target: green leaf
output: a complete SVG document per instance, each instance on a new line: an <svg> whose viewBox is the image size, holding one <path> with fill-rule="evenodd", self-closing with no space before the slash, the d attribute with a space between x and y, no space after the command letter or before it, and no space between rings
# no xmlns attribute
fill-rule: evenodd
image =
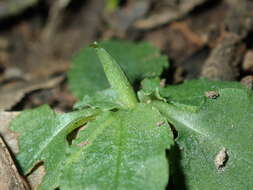
<svg viewBox="0 0 253 190"><path fill-rule="evenodd" d="M110 83L111 87L115 92L120 103L123 108L132 108L136 106L137 102L136 96L134 91L124 73L118 64L113 58L106 50L102 48L96 43L94 43L93 46L94 47L102 65L108 81Z"/></svg>
<svg viewBox="0 0 253 190"><path fill-rule="evenodd" d="M141 88L137 93L138 97L140 101L145 103L149 103L153 100L161 100L166 102L166 99L161 96L160 91L163 88L161 84L164 83L157 77L153 78L148 78L144 79L141 83Z"/></svg>
<svg viewBox="0 0 253 190"><path fill-rule="evenodd" d="M213 91L218 92L220 89L229 88L246 89L240 83L236 82L217 81L213 81L205 79L201 79L199 80L195 80L187 81L182 84L178 85L168 86L165 88L160 88L159 91L161 96L165 98L170 102L174 104L182 107L184 105L188 105L193 107L197 107L201 105L205 102L206 98L205 94L210 91Z"/></svg>
<svg viewBox="0 0 253 190"><path fill-rule="evenodd" d="M120 110L116 112L107 111L98 115L95 120L89 121L83 130L80 131L76 139L69 146L66 140L66 136L71 130L78 126L76 122L84 123L96 114L96 111L87 110L61 115L57 115L50 110L47 106L43 106L37 109L25 112L13 121L12 128L21 133L19 141L20 145L20 152L18 159L26 174L38 161L43 161L46 167L46 175L39 189L48 190L58 187L63 190L102 189L160 189L164 189L168 181L169 175L169 167L165 150L170 148L173 144L173 137L169 126L165 118L159 113L157 109L149 105L138 104L135 108L128 110Z"/></svg>
<svg viewBox="0 0 253 190"><path fill-rule="evenodd" d="M161 80L157 77L155 78L147 78L142 81L141 82L141 89L145 91L146 93L150 93L154 92L156 88L161 88L161 84L160 86Z"/></svg>
<svg viewBox="0 0 253 190"><path fill-rule="evenodd" d="M216 81L212 81L205 79L186 81L182 84L174 85L169 85L163 88L160 84L161 82L159 78L145 78L141 83L141 89L138 93L138 98L143 102L149 102L153 100L159 100L166 101L177 106L191 111L198 110L201 105L206 102L208 92L217 92L217 96L220 89L229 88L246 89L244 86L237 82Z"/></svg>
<svg viewBox="0 0 253 190"><path fill-rule="evenodd" d="M106 90L96 92L93 96L87 95L84 96L82 100L78 102L74 105L74 109L83 109L88 107L93 108L100 108L100 109L105 111L107 110L111 110L116 108L120 108L120 102L118 102L117 96L114 90L110 89L106 89Z"/></svg>
<svg viewBox="0 0 253 190"><path fill-rule="evenodd" d="M68 143L66 137L72 130L84 124L89 120L93 119L94 115L96 115L100 112L97 110L85 110L74 112L67 114L56 114L46 105L45 105L33 110L25 111L12 121L11 125L11 129L21 134L19 137L19 148L20 150L17 159L22 168L23 172L26 174L38 163L43 161L46 168L47 173L44 179L43 185L45 185L45 189L52 189L57 187L58 177L62 163L62 160L64 160L66 149L68 147Z"/></svg>
<svg viewBox="0 0 253 190"><path fill-rule="evenodd" d="M69 152L69 156L66 161L64 171L61 182L60 188L69 190L72 189L76 190L81 189L157 189L164 189L168 180L168 165L165 154L165 149L170 147L173 143L172 135L169 127L165 120L157 110L148 105L139 104L136 108L129 110L123 110L116 112L106 112L90 123L86 126L85 130L81 131L79 135L71 147Z"/></svg>
<svg viewBox="0 0 253 190"><path fill-rule="evenodd" d="M206 98L206 100L197 111L191 111L175 105L158 102L152 102L159 110L174 126L178 132L178 137L175 139L178 147L171 156L176 156L172 165L177 169L173 170L177 188L191 190L202 189L217 190L226 190L251 189L253 186L253 148L252 144L253 140L253 126L252 128L253 119L252 115L253 111L253 101L252 92L246 89L233 88L218 89L219 96L215 99L211 98ZM191 86L192 89L188 89L188 92L195 90L202 94L201 89L197 89L198 85L194 86L194 81ZM213 82L206 82L206 86L202 85L206 90L214 87L207 85ZM180 87L177 87L178 92L184 91L184 84ZM235 85L231 83L232 84L227 86Z"/></svg>
<svg viewBox="0 0 253 190"><path fill-rule="evenodd" d="M146 77L154 77L159 76L162 72L164 68L168 66L167 60L167 56L160 56L159 50L147 43L140 43L136 44L131 42L116 40L109 41L105 41L100 43L99 44L108 51L120 66L123 70L129 80L131 84ZM79 53L75 57L74 55L73 63L68 74L69 84L70 89L78 99L82 99L85 94L91 95L98 91L103 90L109 88L109 84L106 78L101 64L95 52L94 48L89 47L87 48L81 49Z"/></svg>

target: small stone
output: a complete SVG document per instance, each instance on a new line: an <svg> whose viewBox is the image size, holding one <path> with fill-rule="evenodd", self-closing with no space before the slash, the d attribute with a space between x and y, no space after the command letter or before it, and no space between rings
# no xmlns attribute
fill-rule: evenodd
<svg viewBox="0 0 253 190"><path fill-rule="evenodd" d="M215 158L215 165L218 171L219 170L223 170L224 167L228 159L228 157L226 149L223 147L217 154Z"/></svg>
<svg viewBox="0 0 253 190"><path fill-rule="evenodd" d="M219 95L219 93L215 91L207 91L209 92L205 92L205 96L211 99L216 99Z"/></svg>
<svg viewBox="0 0 253 190"><path fill-rule="evenodd" d="M164 124L166 123L164 121L160 121L155 124L159 127L163 125Z"/></svg>
<svg viewBox="0 0 253 190"><path fill-rule="evenodd" d="M248 75L250 76L243 77L240 82L240 83L246 87L246 88L253 89L253 75Z"/></svg>

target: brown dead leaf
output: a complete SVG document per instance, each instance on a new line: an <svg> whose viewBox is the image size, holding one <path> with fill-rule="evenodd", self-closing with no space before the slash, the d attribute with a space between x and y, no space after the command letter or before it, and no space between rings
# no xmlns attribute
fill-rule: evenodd
<svg viewBox="0 0 253 190"><path fill-rule="evenodd" d="M38 188L38 187L42 181L43 178L46 172L45 173L45 169L43 165L41 165L29 175L28 174L27 179L30 185L33 190Z"/></svg>
<svg viewBox="0 0 253 190"><path fill-rule="evenodd" d="M11 152L15 154L14 155L18 153L19 150L18 145L18 134L15 133L8 128L12 119L13 119L21 112L0 112L0 134L3 138ZM41 165L35 169L32 173L27 176L27 180L32 189L36 189L38 187L42 180L45 174L45 169L43 165ZM9 177L10 181L11 180L10 176L7 175L6 171L1 168L1 161L3 154L1 151L1 138L0 140L0 176L5 176ZM5 180L4 178L0 177L0 186L0 190L9 190L6 188L2 188L1 183L2 182L1 180ZM1 174L2 171L6 172L4 174L4 175ZM14 163L13 166L15 167ZM13 168L15 169L14 171L17 169ZM9 189L12 190L14 189Z"/></svg>
<svg viewBox="0 0 253 190"><path fill-rule="evenodd" d="M239 72L238 68L238 64L239 64L244 54L245 46L241 43L240 38L234 35L227 35L212 51L210 55L204 64L202 68L201 75L202 77L207 78L211 80L233 80L237 77Z"/></svg>
<svg viewBox="0 0 253 190"><path fill-rule="evenodd" d="M0 134L4 139L7 145L11 150L12 152L16 154L19 150L18 149L18 135L15 133L9 130L8 127L10 123L10 121L16 117L20 112L0 112Z"/></svg>
<svg viewBox="0 0 253 190"><path fill-rule="evenodd" d="M247 72L252 72L253 70L253 51L251 50L250 50L246 52L243 60L242 69Z"/></svg>
<svg viewBox="0 0 253 190"><path fill-rule="evenodd" d="M134 25L135 27L139 29L146 30L157 27L163 25L180 18L182 17L192 10L197 6L202 4L206 2L208 0L183 0L175 6L169 6L165 8L164 6L160 6L160 8L163 10L156 10L156 13L152 14L148 17L143 19L137 20Z"/></svg>
<svg viewBox="0 0 253 190"><path fill-rule="evenodd" d="M0 182L0 189L3 190L29 190L30 188L26 182L24 180L19 174L14 162L13 161L11 155L8 150L3 140L0 135L0 138Z"/></svg>
<svg viewBox="0 0 253 190"><path fill-rule="evenodd" d="M63 76L59 76L52 79L42 80L38 80L26 82L19 82L12 84L7 85L0 88L0 110L4 110L9 109L17 103L28 93L35 90L42 89L51 88L58 84L62 81L64 77Z"/></svg>
<svg viewBox="0 0 253 190"><path fill-rule="evenodd" d="M114 32L112 33L118 33L116 34L122 35L126 33L126 32L133 23L138 19L143 17L147 12L148 11L151 4L151 2L150 0L146 0L144 1L131 1L123 8L111 13L106 14L105 17L106 22L108 22Z"/></svg>

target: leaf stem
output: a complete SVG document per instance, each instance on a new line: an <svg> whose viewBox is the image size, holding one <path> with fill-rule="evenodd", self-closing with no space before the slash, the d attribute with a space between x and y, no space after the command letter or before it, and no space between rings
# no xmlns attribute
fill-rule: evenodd
<svg viewBox="0 0 253 190"><path fill-rule="evenodd" d="M118 98L120 102L124 108L131 108L135 107L137 103L137 99L134 91L132 87L124 73L113 57L104 49L100 47L96 42L91 45L95 49L100 61L102 64L107 78L112 88L116 91Z"/></svg>

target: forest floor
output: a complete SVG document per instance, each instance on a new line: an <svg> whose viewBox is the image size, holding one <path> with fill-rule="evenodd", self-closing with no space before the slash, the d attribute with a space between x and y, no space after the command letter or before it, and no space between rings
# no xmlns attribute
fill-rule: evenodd
<svg viewBox="0 0 253 190"><path fill-rule="evenodd" d="M138 1L132 0L124 1L117 7L113 9L106 8L106 2L99 0L87 0L85 1L73 1L63 4L59 2L42 1L21 10L17 13L7 13L0 17L0 110L18 111L44 104L48 104L61 111L69 110L75 101L74 97L70 94L66 85L66 73L71 62L71 58L78 49L95 41L114 38L136 41L147 41L159 48L169 57L171 67L168 72L164 74L169 83L179 83L185 80L202 77L213 79L232 80L238 80L251 85L253 79L251 75L253 71L253 15L252 11L253 5L252 1L243 0L239 2L234 0L184 0ZM3 3L0 7L0 11L8 6Z"/></svg>
<svg viewBox="0 0 253 190"><path fill-rule="evenodd" d="M66 73L71 63L72 56L82 47L86 46L95 41L114 38L135 41L146 41L161 49L162 53L169 57L170 68L163 74L169 84L177 84L187 80L203 77L211 79L238 81L252 88L253 82L253 0L158 0L127 0L121 1L118 7L110 8L105 0L73 0L61 1L39 0L32 4L22 5L23 7L14 12L8 11L8 3L15 2L6 0L0 2L0 117L0 124L5 127L9 120L14 117L15 113L22 110L36 107L43 104L48 104L57 111L64 112L71 110L76 99L70 92L67 86L67 80Z"/></svg>

